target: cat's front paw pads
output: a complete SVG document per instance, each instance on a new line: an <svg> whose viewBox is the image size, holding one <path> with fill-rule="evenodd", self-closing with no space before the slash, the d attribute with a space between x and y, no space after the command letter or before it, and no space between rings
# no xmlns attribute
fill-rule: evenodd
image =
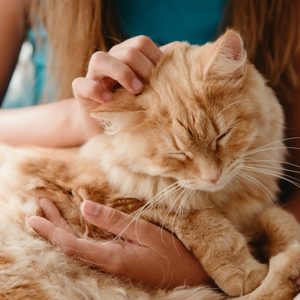
<svg viewBox="0 0 300 300"><path fill-rule="evenodd" d="M268 271L268 267L265 265L257 263L255 268L244 268L240 266L226 266L220 269L218 273L223 273L219 278L214 278L217 285L226 293L230 296L235 297L247 294L251 292L260 285L260 284L265 277Z"/></svg>

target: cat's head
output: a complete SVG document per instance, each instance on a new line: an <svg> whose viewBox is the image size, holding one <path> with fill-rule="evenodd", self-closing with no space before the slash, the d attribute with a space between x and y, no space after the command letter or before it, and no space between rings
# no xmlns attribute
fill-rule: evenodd
<svg viewBox="0 0 300 300"><path fill-rule="evenodd" d="M233 30L229 30L214 43L208 43L202 46L193 46L186 43L179 43L162 58L152 75L142 94L134 96L121 89L116 92L114 101L102 105L92 114L99 122L104 129L109 145L107 149L111 158L111 163L121 165L136 173L173 178L181 185L190 189L213 191L223 188L239 171L244 162L244 158L248 151L255 148L281 138L283 122L282 111L272 91L267 87L263 78L247 60L246 52L240 35Z"/></svg>

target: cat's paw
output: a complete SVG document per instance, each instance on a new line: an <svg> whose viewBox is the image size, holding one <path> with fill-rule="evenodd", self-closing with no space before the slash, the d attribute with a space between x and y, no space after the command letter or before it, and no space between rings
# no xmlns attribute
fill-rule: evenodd
<svg viewBox="0 0 300 300"><path fill-rule="evenodd" d="M235 297L247 294L251 292L258 287L266 276L268 271L267 265L261 264L257 262L254 264L256 265L252 264L250 268L249 264L245 266L229 265L223 267L218 270L219 276L215 277L214 279L219 288L221 288L224 292L230 296Z"/></svg>
<svg viewBox="0 0 300 300"><path fill-rule="evenodd" d="M296 296L299 291L299 285L297 284L297 280L300 276L300 243L296 243L291 245L284 251L271 258L269 266L269 271L265 279L259 287L246 299L253 300L263 300L267 299L278 300L292 300Z"/></svg>
<svg viewBox="0 0 300 300"><path fill-rule="evenodd" d="M284 251L271 258L270 263L270 271L268 275L269 277L272 276L278 280L282 281L284 285L286 281L287 282L292 282L294 290L299 290L299 284L296 283L300 277L300 243L296 242L292 244Z"/></svg>

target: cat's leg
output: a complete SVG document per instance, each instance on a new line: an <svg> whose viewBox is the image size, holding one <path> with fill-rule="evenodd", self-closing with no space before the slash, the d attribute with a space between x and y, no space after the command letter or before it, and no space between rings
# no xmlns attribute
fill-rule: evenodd
<svg viewBox="0 0 300 300"><path fill-rule="evenodd" d="M283 209L276 206L272 206L263 211L259 216L257 224L260 232L263 231L266 241L266 250L268 257L272 257L278 253L283 251L291 244L296 241L300 242L300 226L295 217Z"/></svg>
<svg viewBox="0 0 300 300"><path fill-rule="evenodd" d="M230 296L238 296L246 294L258 287L267 274L268 266L257 261L251 254L244 236L236 230L232 224L221 214L214 209L206 209L204 210L190 213L187 218L176 225L176 234L194 254L201 262L205 270L220 288Z"/></svg>

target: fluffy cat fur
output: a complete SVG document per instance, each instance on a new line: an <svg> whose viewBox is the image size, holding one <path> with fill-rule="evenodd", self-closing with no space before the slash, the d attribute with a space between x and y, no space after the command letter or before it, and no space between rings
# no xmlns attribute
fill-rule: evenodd
<svg viewBox="0 0 300 300"><path fill-rule="evenodd" d="M116 92L114 101L102 105L93 114L105 131L77 151L24 148L15 149L4 145L0 146L0 279L0 299L61 299L194 299L217 300L223 299L272 300L292 299L296 293L296 287L293 281L300 273L300 227L293 217L274 204L278 190L275 174L282 173L281 165L286 151L282 142L284 121L282 110L274 94L254 66L248 62L241 37L235 31L229 30L215 42L201 46L192 46L186 43L179 43L162 58L141 95L133 96L122 90ZM38 197L46 197L53 200L76 233L85 238L108 239L110 235L86 223L80 218L79 207L83 199L91 199L136 215L163 226L173 232L200 261L219 289L181 287L172 291L152 290L111 277L69 258L32 232L26 224L26 217L40 212L36 202ZM249 241L265 241L263 250L258 257L266 259L259 261L254 251L263 247L250 247ZM263 172L262 167L273 171Z"/></svg>

